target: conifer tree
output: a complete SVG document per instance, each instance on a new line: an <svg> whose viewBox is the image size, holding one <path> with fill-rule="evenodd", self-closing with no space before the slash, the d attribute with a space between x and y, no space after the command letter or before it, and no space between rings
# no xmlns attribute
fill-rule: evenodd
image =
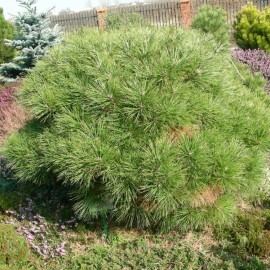
<svg viewBox="0 0 270 270"><path fill-rule="evenodd" d="M19 94L21 104L31 112L32 118L22 130L12 135L1 150L19 180L45 184L56 180L73 190L74 208L78 216L87 220L100 215L112 215L116 220L129 226L159 228L163 230L177 229L185 231L211 225L223 225L231 221L241 201L248 202L248 198L255 195L264 180L268 163L270 140L269 130L270 122L270 99L264 91L262 77L253 77L245 70L239 71L226 50L210 35L203 35L199 31L167 28L139 28L102 31L91 29L81 31L68 36L64 44L54 48L35 67L24 81L23 89Z"/></svg>
<svg viewBox="0 0 270 270"><path fill-rule="evenodd" d="M14 31L12 24L5 20L3 13L3 9L1 7L0 9L0 64L8 62L12 60L14 56L15 52L16 51L12 48L9 48L5 43L5 39L13 39Z"/></svg>
<svg viewBox="0 0 270 270"><path fill-rule="evenodd" d="M37 0L16 0L24 10L24 12L18 14L16 17L14 22L17 34L14 40L7 40L6 45L18 50L19 54L14 58L13 62L0 65L0 81L14 81L18 77L25 75L35 64L37 60L41 59L51 46L59 42L60 38L60 28L56 25L51 29L49 26L49 19L50 11L38 13L35 6Z"/></svg>

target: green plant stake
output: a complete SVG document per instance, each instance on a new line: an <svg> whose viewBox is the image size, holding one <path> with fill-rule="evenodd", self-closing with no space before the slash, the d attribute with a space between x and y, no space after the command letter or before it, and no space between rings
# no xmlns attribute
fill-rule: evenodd
<svg viewBox="0 0 270 270"><path fill-rule="evenodd" d="M104 230L104 234L107 240L108 239L109 235L107 224L105 215L103 215L101 216L101 220Z"/></svg>

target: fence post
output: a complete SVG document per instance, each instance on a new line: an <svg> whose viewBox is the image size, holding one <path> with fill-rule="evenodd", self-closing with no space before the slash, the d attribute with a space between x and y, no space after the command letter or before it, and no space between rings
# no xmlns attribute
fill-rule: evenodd
<svg viewBox="0 0 270 270"><path fill-rule="evenodd" d="M191 0L180 0L181 17L181 26L185 28L188 28L190 26L191 22Z"/></svg>
<svg viewBox="0 0 270 270"><path fill-rule="evenodd" d="M101 8L97 9L98 27L103 30L106 28L105 17L106 13L106 9L104 8Z"/></svg>

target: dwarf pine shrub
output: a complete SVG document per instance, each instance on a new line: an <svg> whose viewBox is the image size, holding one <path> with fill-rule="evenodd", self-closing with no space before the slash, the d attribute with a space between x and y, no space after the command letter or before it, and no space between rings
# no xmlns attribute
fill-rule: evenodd
<svg viewBox="0 0 270 270"><path fill-rule="evenodd" d="M2 151L20 180L38 183L58 181L73 188L74 208L80 218L88 219L103 214L110 214L118 221L130 226L185 230L211 225L217 225L229 222L237 210L238 202L254 195L265 177L266 159L270 141L269 130L269 99L262 89L262 79L254 81L248 72L242 75L228 53L220 47L212 36L202 35L196 30L140 28L135 28L131 31L119 30L104 31L86 30L68 36L62 45L55 47L33 70L25 80L20 96L21 103L30 110L33 118L20 132L11 136Z"/></svg>
<svg viewBox="0 0 270 270"><path fill-rule="evenodd" d="M198 13L194 18L193 18L191 27L194 29L198 29L204 33L209 33L213 35L217 41L218 42L222 44L227 45L229 44L229 26L227 20L227 15L225 11L221 8L217 6L205 5L204 5L199 8Z"/></svg>

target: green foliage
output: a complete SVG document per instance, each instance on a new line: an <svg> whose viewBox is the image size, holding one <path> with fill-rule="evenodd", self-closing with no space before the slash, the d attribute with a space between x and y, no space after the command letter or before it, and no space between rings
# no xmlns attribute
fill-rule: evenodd
<svg viewBox="0 0 270 270"><path fill-rule="evenodd" d="M178 245L170 246L160 246L154 245L150 248L145 241L139 240L140 241L135 241L116 246L112 246L108 248L102 247L96 247L90 248L87 252L89 255L78 256L70 260L70 269L113 269L117 270L124 269L147 269L151 270L160 269L201 269L202 265L209 267L206 269L224 269L222 262L217 259L213 262L204 258L199 254L192 252L189 248L185 248ZM164 245L166 243L160 243Z"/></svg>
<svg viewBox="0 0 270 270"><path fill-rule="evenodd" d="M129 226L158 228L164 230L176 229L184 231L210 225L220 226L231 222L237 210L238 201L255 195L264 178L270 141L269 132L269 98L263 91L261 78L252 78L248 71L243 72L232 62L231 58L211 36L202 35L195 30L142 28L134 28L128 31L124 29L107 31L85 30L68 36L63 44L53 49L47 57L39 63L26 79L20 95L20 102L31 111L33 118L22 130L10 137L2 151L21 181L40 183L56 180L72 188L76 193L75 209L80 217L87 219L105 212L112 215L118 222Z"/></svg>
<svg viewBox="0 0 270 270"><path fill-rule="evenodd" d="M11 269L14 266L18 267L15 269L21 269L21 268L27 261L29 257L29 248L26 243L23 237L20 237L16 232L14 226L5 224L0 224L0 269L5 269L4 267L11 267L6 269Z"/></svg>
<svg viewBox="0 0 270 270"><path fill-rule="evenodd" d="M128 28L129 27L135 26L139 26L143 24L144 23L144 19L143 18L140 14L136 13L126 13L128 14L122 13L117 13L111 12L106 15L105 20L106 25L106 29L118 29L124 27Z"/></svg>
<svg viewBox="0 0 270 270"><path fill-rule="evenodd" d="M18 50L18 53L12 62L0 65L0 82L10 82L14 81L19 77L24 76L35 64L37 60L41 59L52 46L60 41L60 28L56 25L51 29L49 25L50 23L49 18L51 11L39 13L38 14L35 5L38 0L16 0L24 10L15 17L14 21L16 32L15 40L6 40L5 43L10 47Z"/></svg>
<svg viewBox="0 0 270 270"><path fill-rule="evenodd" d="M270 211L267 209L257 209L250 212L242 213L238 216L237 221L233 223L233 225L229 227L216 232L219 239L226 239L234 243L236 249L250 255L255 255L261 257L268 257L270 253L270 236L269 232L270 226Z"/></svg>
<svg viewBox="0 0 270 270"><path fill-rule="evenodd" d="M245 270L266 270L267 266L262 261L255 257L252 258L248 257L235 256L235 253L219 252L213 252L204 246L199 249L194 249L191 245L192 241L187 243L177 234L169 235L164 234L150 237L141 236L136 239L127 239L118 234L113 236L113 240L108 244L92 244L90 247L88 242L87 247L83 253L73 254L56 263L56 262L49 263L46 269L58 269L56 268L75 270L98 269L107 269L122 270L120 269L133 270L145 269L154 270L158 269L193 270L200 270L204 269L211 270L234 270L238 269Z"/></svg>
<svg viewBox="0 0 270 270"><path fill-rule="evenodd" d="M7 165L5 160L0 154L0 192L4 191L11 191L16 189L16 181L13 176L10 169Z"/></svg>
<svg viewBox="0 0 270 270"><path fill-rule="evenodd" d="M5 40L6 39L13 39L14 31L12 24L11 24L6 20L5 19L3 14L3 10L4 9L0 8L0 64L8 62L12 60L15 54L15 50L14 49L7 46L6 47Z"/></svg>
<svg viewBox="0 0 270 270"><path fill-rule="evenodd" d="M241 11L237 14L235 23L234 24L234 28L235 32L234 33L235 39L237 43L241 48L246 49L262 49L270 53L270 8L266 7L264 10L260 11L252 3L248 3L248 5L244 6Z"/></svg>
<svg viewBox="0 0 270 270"><path fill-rule="evenodd" d="M229 41L229 26L227 22L227 15L225 11L219 7L216 6L204 5L203 6L199 8L198 13L193 19L191 26L193 29L197 29L203 32L204 33L208 33L212 34L219 43L228 45Z"/></svg>
<svg viewBox="0 0 270 270"><path fill-rule="evenodd" d="M8 192L0 191L0 211L5 212L3 211L10 210L18 208L21 201L21 198L17 193L9 191Z"/></svg>

